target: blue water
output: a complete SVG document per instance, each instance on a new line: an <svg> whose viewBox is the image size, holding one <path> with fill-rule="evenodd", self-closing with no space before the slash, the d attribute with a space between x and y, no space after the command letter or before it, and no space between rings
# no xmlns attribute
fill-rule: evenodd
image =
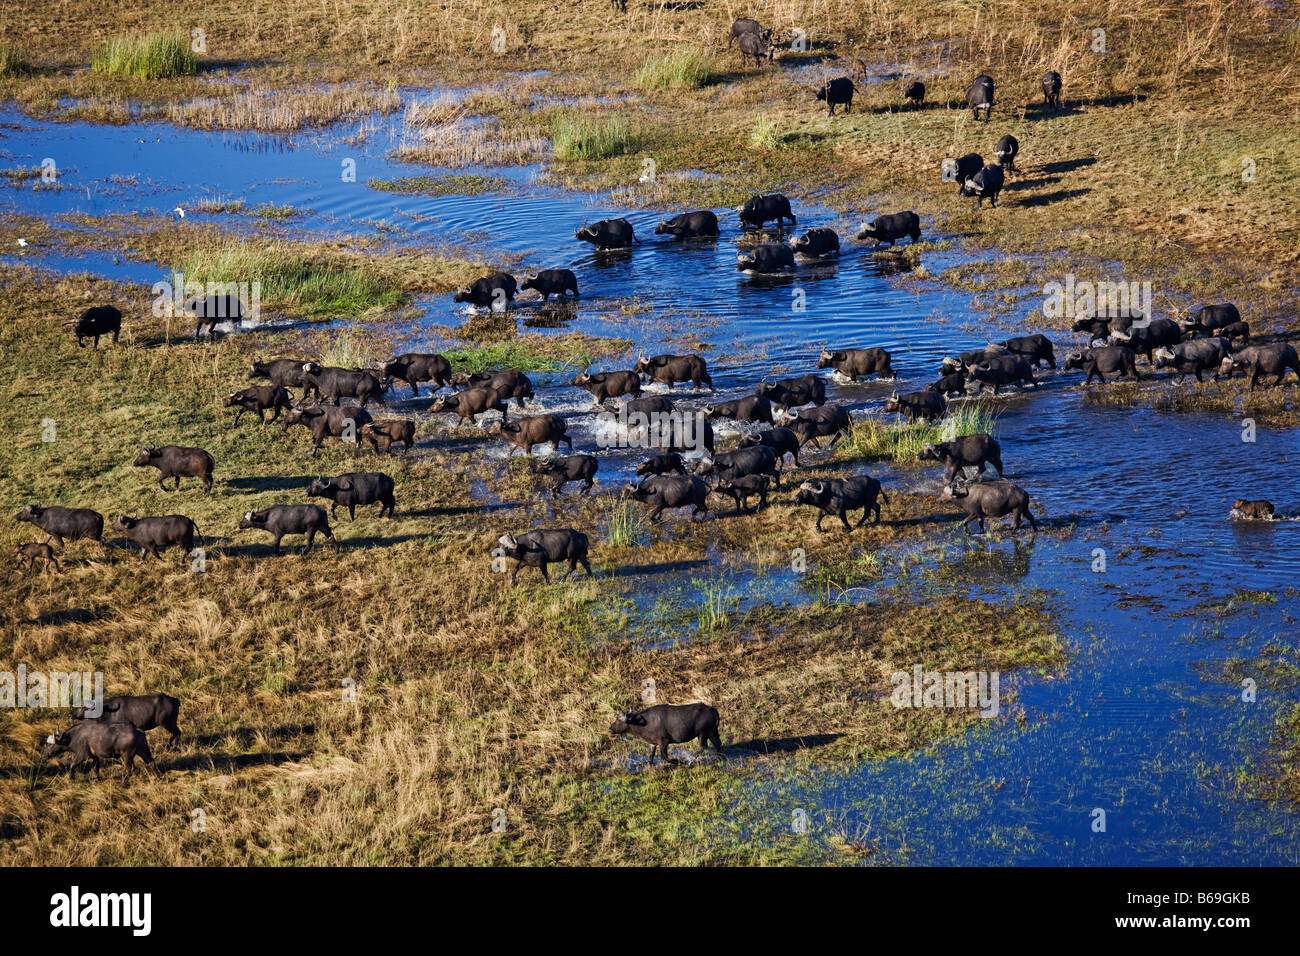
<svg viewBox="0 0 1300 956"><path fill-rule="evenodd" d="M869 830L887 859L919 863L1282 864L1300 862L1300 830L1293 812L1251 801L1234 785L1237 771L1260 761L1282 697L1261 674L1219 674L1228 658L1252 659L1271 643L1294 647L1294 593L1300 570L1300 521L1253 526L1227 520L1232 499L1267 497L1284 510L1300 510L1292 462L1300 448L1297 432L1260 428L1255 444L1244 444L1235 418L1085 406L1076 375L1046 375L1043 388L1007 400L996 428L1010 477L1030 491L1038 518L1069 533L967 542L954 523L935 526L933 539L955 549L992 549L1002 555L997 571L974 570L961 587L994 598L1040 588L1050 594L1071 658L1058 674L1009 678L1018 706L979 732L911 757L827 771L822 786L778 796L817 821L829 818ZM698 350L708 358L720 399L746 392L760 377L811 371L821 345L883 346L893 351L904 390L933 380L941 356L1004 337L1006 330L978 328L966 296L942 289L905 287L893 277L901 259L849 243L837 264L802 267L791 279L748 278L735 271L735 213L718 209L725 231L717 243L672 243L651 235L660 214L537 185L535 168L492 170L511 179L506 191L482 196L405 196L368 188L365 181L430 173L390 159L403 134L397 118L381 119L360 145L346 143L355 126L288 138L181 130L160 123L117 127L40 123L7 109L0 116L0 166L33 166L52 156L62 170L58 190L0 186L0 211L53 219L73 213L169 215L212 196L294 207L303 214L273 227L243 216L187 214L185 221L305 236L383 236L399 247L465 249L511 264L512 271L567 266L577 273L583 295L560 327L633 340L632 354L605 367L627 367L638 352ZM169 264L35 248L0 251L0 257L138 282L162 278ZM563 383L567 374L541 378L540 406L568 416L577 447L591 449L590 398ZM585 221L626 213L644 242L628 253L598 254L572 237ZM458 326L471 316L447 297L421 298L411 330L416 342L435 326ZM832 384L830 399L876 415L893 383ZM1273 592L1279 600L1222 616L1195 610L1238 589ZM878 469L889 487L940 492L939 470ZM845 237L858 225L796 200L801 226L832 225ZM793 576L780 574L765 582L763 594L777 602L809 599ZM605 487L625 480L636 460L624 452L601 452ZM927 251L923 260L931 274L962 258L963 252ZM1248 675L1260 683L1256 704L1241 703L1239 680ZM514 317L528 327L542 317L536 304L521 300ZM665 591L705 572L695 570L654 582ZM673 393L698 406L713 396L679 388ZM1106 550L1107 572L1092 572L1093 548ZM342 181L341 162L356 159L357 182ZM1092 833L1092 811L1107 812L1106 833ZM1058 359L1074 343L1056 333ZM421 415L425 400L398 406Z"/></svg>

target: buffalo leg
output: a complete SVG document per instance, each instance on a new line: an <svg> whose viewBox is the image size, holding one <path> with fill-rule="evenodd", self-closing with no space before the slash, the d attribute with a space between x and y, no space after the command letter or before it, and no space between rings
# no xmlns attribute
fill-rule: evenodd
<svg viewBox="0 0 1300 956"><path fill-rule="evenodd" d="M305 557L312 549L316 532L316 528L311 528L306 532L305 545L301 553Z"/></svg>

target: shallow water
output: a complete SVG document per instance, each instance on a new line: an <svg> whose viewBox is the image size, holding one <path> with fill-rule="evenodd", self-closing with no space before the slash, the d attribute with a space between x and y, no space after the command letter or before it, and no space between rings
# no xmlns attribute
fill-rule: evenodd
<svg viewBox="0 0 1300 956"><path fill-rule="evenodd" d="M1300 522L1248 523L1227 518L1232 499L1265 497L1287 512L1300 507L1292 468L1300 434L1260 428L1255 444L1244 444L1233 418L1086 406L1074 375L1045 375L1042 388L1006 402L997 425L1009 476L1031 492L1039 519L1074 533L967 541L954 524L934 527L934 538L978 558L954 586L994 597L1040 588L1051 594L1073 657L1057 676L1013 678L1022 720L1005 711L991 728L907 759L869 763L848 773L829 771L808 789L780 794L779 802L868 829L888 858L924 863L1300 863L1300 831L1293 814L1246 799L1233 786L1238 769L1259 759L1281 701L1260 674L1258 703L1242 703L1238 676L1215 678L1226 658L1253 658L1272 640L1289 647L1296 631L1290 589L1300 577ZM10 110L0 114L0 166L34 166L50 155L63 170L58 190L0 187L0 211L55 217L66 213L167 213L215 196L294 207L304 212L280 226L308 236L386 234L394 241L473 246L490 258L519 257L519 268L574 268L583 292L564 328L631 338L638 352L699 348L707 355L720 400L740 394L762 376L811 372L821 345L883 346L893 351L904 389L930 382L941 357L1004 336L978 327L965 296L942 290L907 292L890 278L900 258L847 242L840 259L773 280L737 274L735 213L719 209L725 233L716 243L672 243L652 235L658 214L628 213L644 243L627 252L599 254L572 238L580 223L627 212L595 198L535 186L532 169L505 170L512 188L483 196L407 196L369 189L365 182L429 172L386 159L402 136L396 119L379 120L361 145L345 145L355 126L289 138L179 130L156 123L117 128L33 122ZM3 257L141 282L163 277L162 267L103 254L63 255L33 247ZM588 394L564 385L569 373L538 377L540 406L568 415L577 448L590 450L594 424ZM740 602L808 600L793 574L752 575L724 570ZM831 382L829 396L864 414L877 414L892 384ZM1280 600L1226 615L1197 609L1238 589L1275 592ZM469 311L439 296L421 300L420 325L458 325ZM889 486L939 492L939 471L877 468ZM648 591L665 595L716 572L716 562L646 581ZM602 484L624 483L640 455L603 451ZM832 225L844 236L857 227L796 200L801 226ZM187 218L258 230L256 219L190 213ZM923 262L932 273L961 258L959 253L926 252ZM896 582L901 553L886 553L886 585ZM1107 810L1106 833L1090 830L1095 808ZM711 396L678 387L673 393L698 405ZM357 182L342 181L341 162L357 162ZM525 299L514 312L525 323L539 315ZM1095 548L1106 549L1107 571L1092 572ZM1058 357L1070 342L1058 333ZM419 411L425 400L397 407Z"/></svg>

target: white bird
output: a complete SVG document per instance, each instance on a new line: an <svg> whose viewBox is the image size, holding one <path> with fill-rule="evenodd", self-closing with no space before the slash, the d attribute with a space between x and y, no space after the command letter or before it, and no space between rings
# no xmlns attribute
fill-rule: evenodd
<svg viewBox="0 0 1300 956"><path fill-rule="evenodd" d="M185 217L185 212L180 206L176 206L173 211L175 213L182 219Z"/></svg>
<svg viewBox="0 0 1300 956"><path fill-rule="evenodd" d="M22 238L17 238L17 245L20 247L27 247L28 243L26 239Z"/></svg>

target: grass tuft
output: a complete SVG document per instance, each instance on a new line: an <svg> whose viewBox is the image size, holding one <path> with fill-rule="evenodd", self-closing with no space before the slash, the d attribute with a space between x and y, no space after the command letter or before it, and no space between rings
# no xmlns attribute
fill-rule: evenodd
<svg viewBox="0 0 1300 956"><path fill-rule="evenodd" d="M653 57L645 61L637 71L635 79L637 87L644 90L657 89L695 89L706 85L716 72L709 56L695 50L682 48L662 56Z"/></svg>
<svg viewBox="0 0 1300 956"><path fill-rule="evenodd" d="M585 160L606 159L627 153L632 145L632 139L626 124L620 119L598 120L583 114L563 114L555 119L551 127L554 156L562 160Z"/></svg>
<svg viewBox="0 0 1300 956"><path fill-rule="evenodd" d="M32 74L35 70L34 65L12 44L0 43L0 76L10 77L25 76Z"/></svg>
<svg viewBox="0 0 1300 956"><path fill-rule="evenodd" d="M157 79L197 74L198 60L190 48L189 39L182 34L166 33L152 33L141 36L112 38L95 52L92 62L94 72L143 79Z"/></svg>

